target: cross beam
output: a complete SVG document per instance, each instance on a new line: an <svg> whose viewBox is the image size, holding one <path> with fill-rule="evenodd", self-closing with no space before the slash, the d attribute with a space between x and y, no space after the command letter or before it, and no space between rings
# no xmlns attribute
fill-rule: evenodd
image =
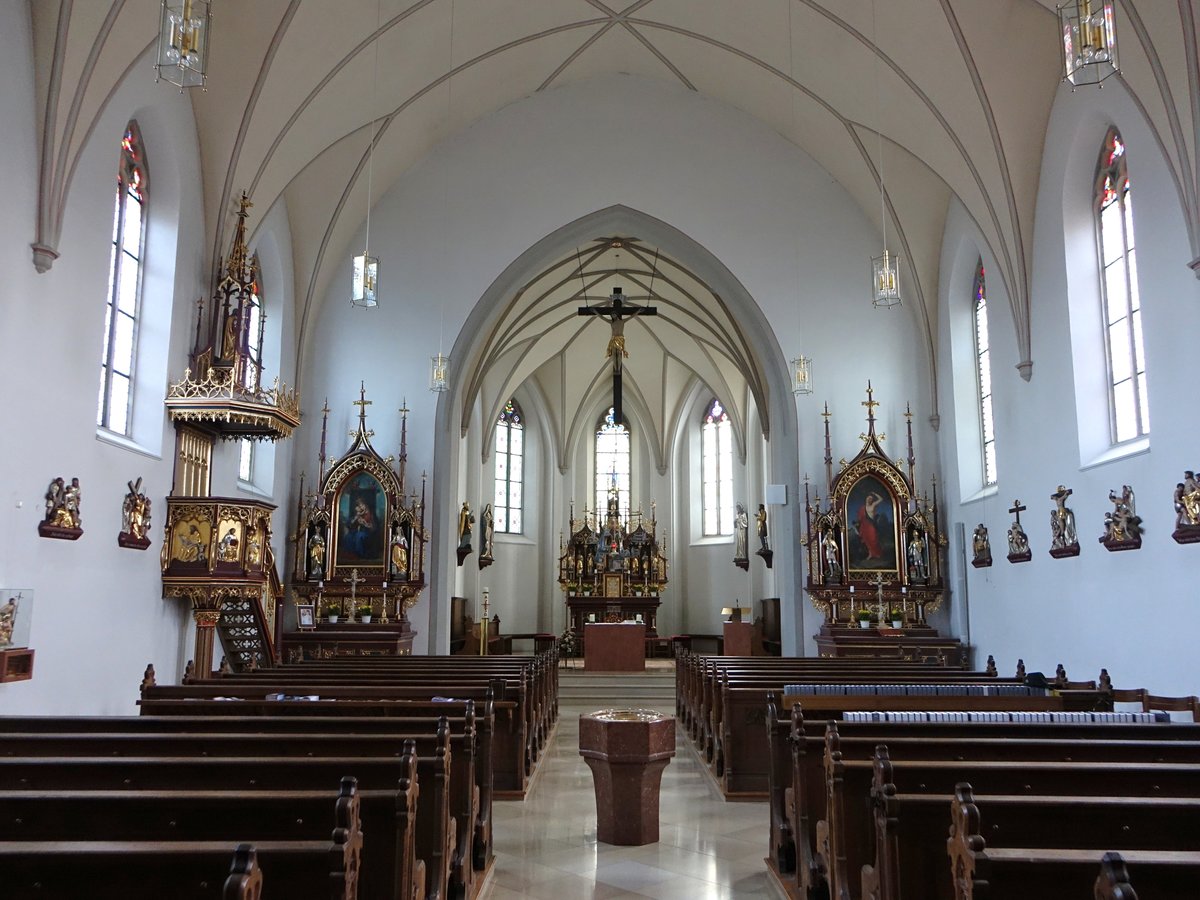
<svg viewBox="0 0 1200 900"><path fill-rule="evenodd" d="M597 316L609 320L612 331L606 354L613 359L613 400L614 420L618 423L623 422L622 407L622 390L623 358L628 357L623 330L626 319L638 316L657 316L657 308L652 306L639 306L626 303L623 296L622 288L614 287L608 306L587 306L579 308L577 314L581 316Z"/></svg>

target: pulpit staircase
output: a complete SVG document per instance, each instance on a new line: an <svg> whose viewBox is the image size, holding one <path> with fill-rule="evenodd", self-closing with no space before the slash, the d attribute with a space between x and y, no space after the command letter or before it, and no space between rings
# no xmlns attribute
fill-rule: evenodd
<svg viewBox="0 0 1200 900"><path fill-rule="evenodd" d="M228 597L223 601L217 629L225 657L225 664L235 672L272 667L278 662L274 639L276 599L282 596L282 586L272 558L270 562L269 580L261 595L246 597Z"/></svg>

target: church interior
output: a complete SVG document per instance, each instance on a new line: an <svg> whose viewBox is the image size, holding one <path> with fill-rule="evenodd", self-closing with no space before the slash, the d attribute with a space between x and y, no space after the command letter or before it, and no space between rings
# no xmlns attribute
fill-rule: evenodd
<svg viewBox="0 0 1200 900"><path fill-rule="evenodd" d="M691 709L687 685L729 657L791 662L804 689L816 664L851 682L848 665L911 664L1013 680L1016 689L1187 698L1200 718L1200 665L1193 640L1200 546L1200 425L1171 398L1195 397L1195 321L1200 292L1200 7L1195 0L918 0L308 0L0 1L0 144L14 174L0 219L0 348L9 373L0 562L0 716L129 717L159 688L378 656L452 661L445 694L494 657L522 656L554 700L528 720L527 772L497 791L526 797L525 778L588 798L589 775L574 753L554 751L560 683L606 646L603 625L637 624L636 667L674 675L679 754L663 786L712 782L691 805L664 793L665 831L722 815L709 793L769 799L774 888L763 867L768 813L730 818L713 846L759 855L704 882L558 883L448 876L452 894L579 896L788 895L807 891L799 836L764 778ZM498 802L495 847L507 825L536 852L567 858L579 833L537 832ZM745 721L785 736L790 712L759 694ZM525 808L562 811L531 792Z"/></svg>

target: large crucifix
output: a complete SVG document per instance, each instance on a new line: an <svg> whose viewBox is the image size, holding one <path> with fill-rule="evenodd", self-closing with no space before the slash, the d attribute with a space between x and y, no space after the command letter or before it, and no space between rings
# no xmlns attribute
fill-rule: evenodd
<svg viewBox="0 0 1200 900"><path fill-rule="evenodd" d="M607 356L612 357L614 422L619 423L623 422L622 407L622 384L623 358L628 357L623 331L625 319L637 316L650 316L657 315L657 308L650 306L637 306L624 302L622 287L614 287L608 306L587 306L579 308L578 315L585 316L599 316L609 320L612 332L607 348Z"/></svg>

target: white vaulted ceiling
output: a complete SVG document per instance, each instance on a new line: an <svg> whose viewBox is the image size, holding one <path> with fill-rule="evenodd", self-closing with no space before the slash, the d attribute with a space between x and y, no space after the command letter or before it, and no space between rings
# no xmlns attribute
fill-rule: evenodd
<svg viewBox="0 0 1200 900"><path fill-rule="evenodd" d="M948 200L959 199L984 235L1010 299L1022 357L1030 358L1030 266L1034 205L1046 127L1059 84L1058 28L1050 0L465 0L215 0L209 91L191 94L200 142L209 262L227 242L236 194L247 189L261 217L281 198L287 201L301 319L322 296L368 206L365 163L370 135L376 136L371 203L437 144L510 102L567 82L617 72L677 83L745 110L797 144L831 174L876 222L880 221L880 147L888 196L888 230L911 265L905 285L931 349L936 331L937 268ZM40 200L36 243L55 248L78 155L117 83L125 77L153 77L140 69L157 30L156 0L32 0L41 139ZM1197 149L1200 114L1196 0L1124 0L1119 4L1123 76L1172 170L1194 253L1200 257L1200 200Z"/></svg>

